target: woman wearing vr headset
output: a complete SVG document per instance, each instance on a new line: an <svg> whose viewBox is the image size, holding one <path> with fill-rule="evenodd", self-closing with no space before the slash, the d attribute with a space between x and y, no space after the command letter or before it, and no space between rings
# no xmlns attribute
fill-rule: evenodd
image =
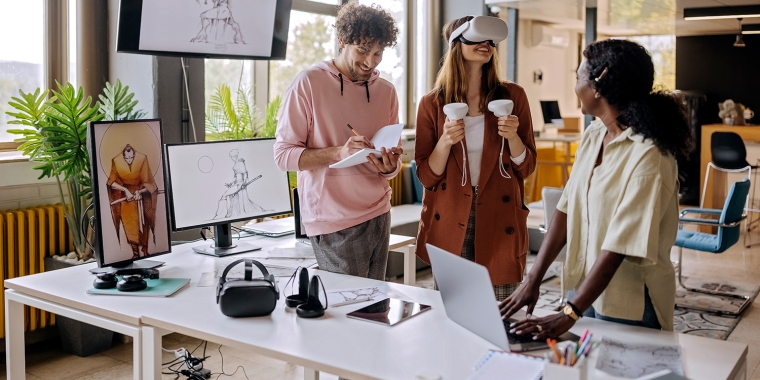
<svg viewBox="0 0 760 380"><path fill-rule="evenodd" d="M416 250L417 255L429 263L426 242L451 252L461 252L461 256L488 267L497 300L502 300L512 293L522 279L528 248L526 220L529 212L523 203L524 181L535 169L536 152L529 106L524 90L516 84L499 79L495 44L507 38L507 24L498 18L466 16L444 25L443 36L450 45L433 90L421 99L418 112L415 156L418 177L425 190ZM498 117L488 109L489 102L509 98L515 106L512 115ZM451 120L444 112L444 105L464 102L468 111L462 120Z"/></svg>
<svg viewBox="0 0 760 380"><path fill-rule="evenodd" d="M583 112L598 117L585 131L578 148L572 174L560 200L535 264L527 279L511 297L501 304L501 311L505 319L527 304L529 315L538 300L540 279L563 246L567 245L565 285L575 289L563 312L543 318L524 320L513 325L514 332L535 334L534 340L557 336L568 330L580 316L586 316L627 324L672 331L675 299L675 276L669 253L675 241L679 223L677 159L686 159L691 149L691 137L682 101L670 93L653 89L654 67L649 53L637 43L625 40L605 40L590 44L583 53L584 59L579 66L575 91L581 102Z"/></svg>

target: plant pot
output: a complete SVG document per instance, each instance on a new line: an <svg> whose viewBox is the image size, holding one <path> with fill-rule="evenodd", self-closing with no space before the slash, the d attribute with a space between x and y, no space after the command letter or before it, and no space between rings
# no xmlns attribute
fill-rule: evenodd
<svg viewBox="0 0 760 380"><path fill-rule="evenodd" d="M67 317L56 315L56 321L61 341L61 348L65 352L82 357L86 357L106 350L110 348L113 340L114 332L76 320Z"/></svg>
<svg viewBox="0 0 760 380"><path fill-rule="evenodd" d="M56 325L58 329L63 351L77 356L84 357L107 350L111 345L113 340L114 332L110 330L105 329L66 317L56 315ZM53 259L52 257L44 257L45 271L49 271L68 268L77 265L66 261Z"/></svg>

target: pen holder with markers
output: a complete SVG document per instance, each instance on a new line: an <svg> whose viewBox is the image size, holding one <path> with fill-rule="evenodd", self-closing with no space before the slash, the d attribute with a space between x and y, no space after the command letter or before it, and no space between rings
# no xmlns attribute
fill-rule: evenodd
<svg viewBox="0 0 760 380"><path fill-rule="evenodd" d="M543 380L584 380L588 379L587 374L588 361L585 356L581 356L581 358L576 362L574 366L561 365L556 363L553 363L547 360L545 363L543 375Z"/></svg>

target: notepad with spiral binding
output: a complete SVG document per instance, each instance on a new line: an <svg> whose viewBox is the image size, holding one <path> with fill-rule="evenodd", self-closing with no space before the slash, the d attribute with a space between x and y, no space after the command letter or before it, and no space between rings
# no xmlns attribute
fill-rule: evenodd
<svg viewBox="0 0 760 380"><path fill-rule="evenodd" d="M476 365L473 373L467 380L499 379L504 378L505 373L509 373L509 378L517 380L540 380L543 374L544 360L540 358L512 353L503 351L490 350Z"/></svg>

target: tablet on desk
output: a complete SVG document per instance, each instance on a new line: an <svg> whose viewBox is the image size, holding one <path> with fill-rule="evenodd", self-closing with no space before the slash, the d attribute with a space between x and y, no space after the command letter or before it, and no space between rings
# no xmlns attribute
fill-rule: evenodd
<svg viewBox="0 0 760 380"><path fill-rule="evenodd" d="M347 314L347 317L364 320L389 326L395 325L430 309L430 306L418 303L405 301L393 298L387 298Z"/></svg>

